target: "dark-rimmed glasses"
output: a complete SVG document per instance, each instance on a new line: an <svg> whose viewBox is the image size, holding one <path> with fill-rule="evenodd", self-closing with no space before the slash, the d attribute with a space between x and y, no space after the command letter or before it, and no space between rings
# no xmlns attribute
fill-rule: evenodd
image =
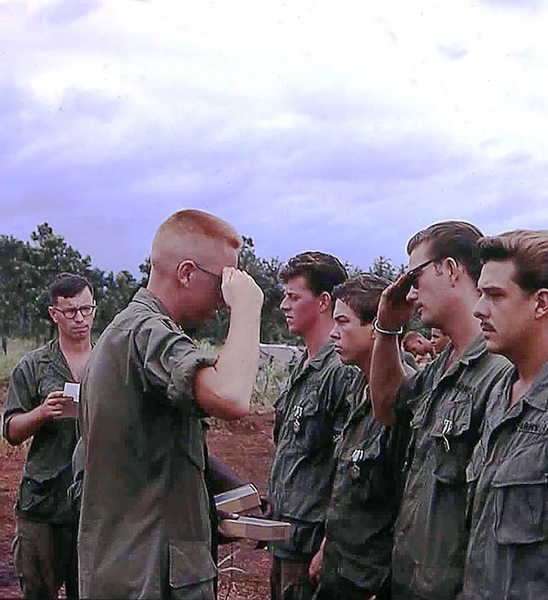
<svg viewBox="0 0 548 600"><path fill-rule="evenodd" d="M418 283L418 278L420 274L426 267L435 262L442 259L430 259L409 270L405 274L411 286L417 289Z"/></svg>
<svg viewBox="0 0 548 600"><path fill-rule="evenodd" d="M207 269L198 263L194 261L192 261L196 268L205 273L215 278L219 284L220 286L222 282L222 276L215 273Z"/></svg>
<svg viewBox="0 0 548 600"><path fill-rule="evenodd" d="M96 303L91 305L85 305L78 307L72 307L64 309L59 308L55 306L50 306L51 309L61 313L67 319L71 320L75 318L79 311L83 318L86 318L92 315L96 307Z"/></svg>

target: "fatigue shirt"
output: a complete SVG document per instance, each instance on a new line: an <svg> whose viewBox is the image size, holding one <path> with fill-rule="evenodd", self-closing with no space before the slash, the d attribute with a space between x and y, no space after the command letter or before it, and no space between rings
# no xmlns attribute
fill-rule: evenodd
<svg viewBox="0 0 548 600"><path fill-rule="evenodd" d="M514 405L510 406L511 388L516 376L514 368L497 384L487 409L483 434L475 450L467 472L471 490L475 492L463 593L460 598L469 599L504 600L508 599L537 600L548 598L548 362L543 368L529 389Z"/></svg>
<svg viewBox="0 0 548 600"><path fill-rule="evenodd" d="M395 598L404 598L411 594L416 597L438 600L452 599L461 589L465 554L468 540L466 513L467 488L465 470L479 437L487 401L495 384L511 365L505 358L487 353L484 338L478 337L465 351L462 356L445 370L445 366L452 351L452 344L448 344L439 357L403 384L396 400L396 413L402 405L411 410L412 439L408 450L406 483L398 518L395 527L392 572Z"/></svg>
<svg viewBox="0 0 548 600"><path fill-rule="evenodd" d="M285 390L275 404L274 440L277 446L269 478L269 498L274 518L290 522L292 526L289 541L273 543L271 547L277 557L307 560L317 551L324 535L324 521L331 491L334 465L334 448L336 440L342 430L348 411L346 392L356 373L355 369L342 364L332 344L327 344L311 360L304 354L290 376Z"/></svg>
<svg viewBox="0 0 548 600"><path fill-rule="evenodd" d="M80 423L85 455L85 474L83 482L79 536L80 597L97 598L158 598L167 594L166 585L179 589L213 579L217 569L211 557L211 537L208 495L204 479L204 442L202 420L204 414L194 400L194 380L197 369L215 363L214 359L197 349L191 340L169 316L163 304L145 289L140 289L130 303L103 332L90 356L82 387Z"/></svg>
<svg viewBox="0 0 548 600"><path fill-rule="evenodd" d="M71 458L77 441L75 418L69 417L47 421L40 425L32 437L15 506L15 513L33 521L61 524L76 522L76 515L68 501L67 492L72 480ZM3 435L9 441L8 426L11 419L18 414L26 413L36 408L44 402L49 393L63 390L65 382L74 382L73 375L56 339L25 355L12 371L9 383L3 426Z"/></svg>
<svg viewBox="0 0 548 600"><path fill-rule="evenodd" d="M389 576L392 544L392 528L397 512L397 499L391 429L383 426L374 419L368 389L365 398L366 376L360 372L353 384L348 396L351 412L336 446L335 455L337 463L326 521L326 543L324 551L324 563L322 572L336 570L337 575L372 593L378 591ZM326 572L328 578L333 576Z"/></svg>

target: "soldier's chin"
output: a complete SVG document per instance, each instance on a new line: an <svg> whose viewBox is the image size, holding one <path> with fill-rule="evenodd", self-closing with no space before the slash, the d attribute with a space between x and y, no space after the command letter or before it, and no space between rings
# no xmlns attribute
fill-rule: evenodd
<svg viewBox="0 0 548 600"><path fill-rule="evenodd" d="M345 364L351 364L351 360L349 356L346 354L339 352L338 353L339 357L342 363Z"/></svg>

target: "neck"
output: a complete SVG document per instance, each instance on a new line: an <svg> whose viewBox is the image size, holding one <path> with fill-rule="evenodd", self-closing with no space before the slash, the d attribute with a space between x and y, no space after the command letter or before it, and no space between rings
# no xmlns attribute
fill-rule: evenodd
<svg viewBox="0 0 548 600"><path fill-rule="evenodd" d="M454 358L458 357L462 355L466 349L481 333L480 321L473 316L473 310L478 298L475 288L471 290L464 289L462 295L455 295L452 310L447 312L448 318L446 323L441 324L441 328L451 339L454 349Z"/></svg>
<svg viewBox="0 0 548 600"><path fill-rule="evenodd" d="M517 346L515 350L507 354L507 358L515 365L518 375L518 381L521 388L525 388L521 391L526 391L530 386L548 360L548 331L536 332L534 336L530 336L528 340L523 340Z"/></svg>
<svg viewBox="0 0 548 600"><path fill-rule="evenodd" d="M59 335L59 343L61 350L65 355L70 354L74 355L79 354L88 354L91 349L91 337L87 336L86 338L75 340Z"/></svg>
<svg viewBox="0 0 548 600"><path fill-rule="evenodd" d="M363 357L363 358L357 365L364 374L366 378L366 381L369 382L370 381L371 359L371 355L370 353L366 355L368 356Z"/></svg>
<svg viewBox="0 0 548 600"><path fill-rule="evenodd" d="M179 313L180 309L170 286L165 281L158 277L152 277L152 274L146 289L158 299L165 307L170 317L178 324L180 317Z"/></svg>
<svg viewBox="0 0 548 600"><path fill-rule="evenodd" d="M302 334L302 336L306 346L309 359L317 355L323 346L325 346L330 340L330 333L333 326L333 322L330 316L325 318L320 317L311 330Z"/></svg>

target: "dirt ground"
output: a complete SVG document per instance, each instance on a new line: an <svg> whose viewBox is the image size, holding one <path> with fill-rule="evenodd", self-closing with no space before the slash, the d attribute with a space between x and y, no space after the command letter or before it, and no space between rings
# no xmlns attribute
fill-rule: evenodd
<svg viewBox="0 0 548 600"><path fill-rule="evenodd" d="M266 482L274 448L271 439L273 420L273 414L253 415L238 422L220 425L216 424L208 433L208 445L210 450L231 467L245 480L255 483L261 492L265 492ZM268 578L269 562L267 550L255 550L255 542L239 541L220 547L219 600L265 600L268 596ZM19 598L19 588L13 572L10 547L13 534L14 521L12 510L24 460L24 453L21 449L11 448L1 441L0 446L0 598ZM4 390L0 390L0 408L3 400Z"/></svg>

